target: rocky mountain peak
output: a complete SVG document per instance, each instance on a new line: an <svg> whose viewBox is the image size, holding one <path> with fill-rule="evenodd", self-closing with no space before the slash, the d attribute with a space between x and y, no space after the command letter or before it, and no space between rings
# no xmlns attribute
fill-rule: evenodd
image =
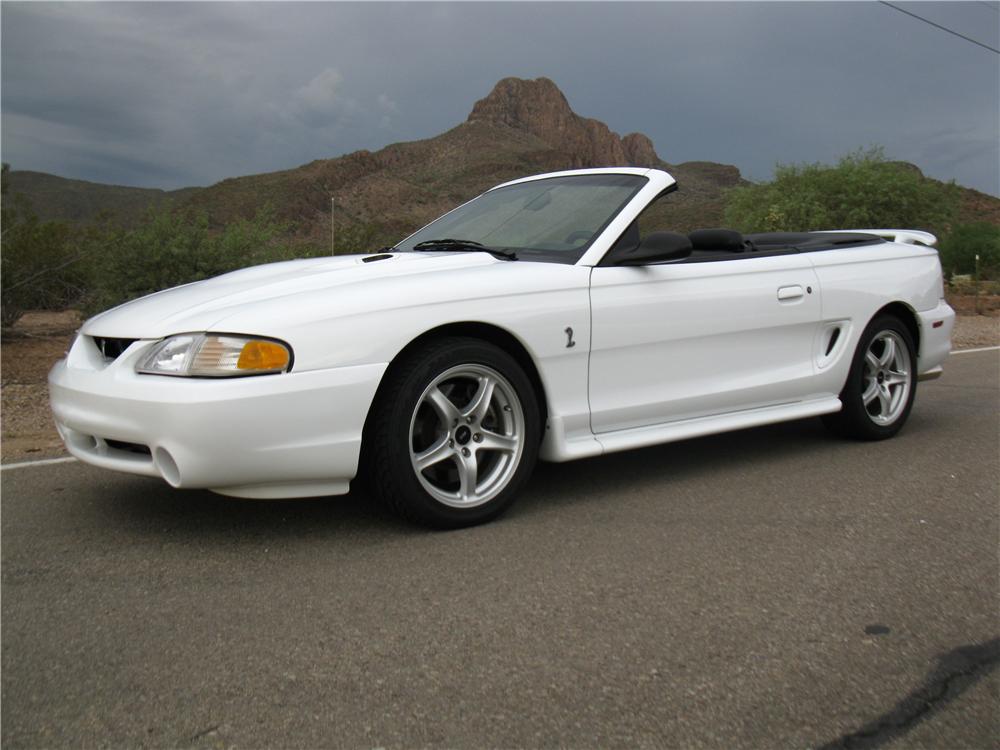
<svg viewBox="0 0 1000 750"><path fill-rule="evenodd" d="M575 116L565 97L553 81L544 77L532 80L509 77L499 81L488 96L476 102L469 116L468 121L484 120L532 132L563 129L572 122Z"/></svg>
<svg viewBox="0 0 1000 750"><path fill-rule="evenodd" d="M661 161L656 153L652 140L643 134L636 132L627 135L622 138L622 145L626 158L630 164L638 166L657 166Z"/></svg>
<svg viewBox="0 0 1000 750"><path fill-rule="evenodd" d="M582 117L573 112L565 96L552 80L543 77L533 80L506 78L499 81L488 96L476 102L468 118L468 122L487 122L527 132L566 154L569 167L613 166L657 166L661 164L650 139L639 133L630 134L623 139L598 120Z"/></svg>

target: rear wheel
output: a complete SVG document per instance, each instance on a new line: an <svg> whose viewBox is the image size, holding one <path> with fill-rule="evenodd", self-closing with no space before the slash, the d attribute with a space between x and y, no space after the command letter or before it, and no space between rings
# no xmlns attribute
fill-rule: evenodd
<svg viewBox="0 0 1000 750"><path fill-rule="evenodd" d="M882 315L873 320L866 329L859 342L847 381L840 395L843 406L841 412L824 416L824 423L837 434L860 439L877 440L892 437L902 428L912 407L916 389L916 354L911 334L905 324L894 316Z"/></svg>
<svg viewBox="0 0 1000 750"><path fill-rule="evenodd" d="M501 349L476 339L454 337L439 340L393 366L381 391L365 434L365 469L373 491L387 506L410 520L439 528L454 528L477 524L493 519L508 508L530 474L536 460L540 436L539 412L532 384L516 361Z"/></svg>

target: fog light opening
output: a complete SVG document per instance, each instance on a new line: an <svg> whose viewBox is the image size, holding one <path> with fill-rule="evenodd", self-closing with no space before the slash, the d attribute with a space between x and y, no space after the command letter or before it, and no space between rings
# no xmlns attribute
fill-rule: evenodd
<svg viewBox="0 0 1000 750"><path fill-rule="evenodd" d="M73 447L86 452L94 452L98 447L98 441L96 436L88 435L66 428L66 439Z"/></svg>
<svg viewBox="0 0 1000 750"><path fill-rule="evenodd" d="M176 463L168 451L161 447L155 449L154 456L155 464L162 477L171 485L175 487L179 487L181 481L179 469Z"/></svg>

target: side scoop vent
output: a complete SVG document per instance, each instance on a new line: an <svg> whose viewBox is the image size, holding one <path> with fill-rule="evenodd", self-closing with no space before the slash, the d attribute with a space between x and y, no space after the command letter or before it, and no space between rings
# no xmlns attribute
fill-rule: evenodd
<svg viewBox="0 0 1000 750"><path fill-rule="evenodd" d="M829 336L829 342L828 342L824 356L829 357L831 353L832 353L840 335L840 328L836 326L832 331Z"/></svg>
<svg viewBox="0 0 1000 750"><path fill-rule="evenodd" d="M844 351L844 346L849 334L849 321L843 320L829 323L822 329L816 348L816 366L821 369L829 366L838 360Z"/></svg>

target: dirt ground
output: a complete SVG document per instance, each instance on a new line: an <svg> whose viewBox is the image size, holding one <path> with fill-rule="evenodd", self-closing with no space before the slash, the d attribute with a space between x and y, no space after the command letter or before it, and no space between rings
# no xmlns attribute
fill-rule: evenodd
<svg viewBox="0 0 1000 750"><path fill-rule="evenodd" d="M3 333L0 349L0 373L2 380L0 391L2 434L0 454L4 463L66 455L53 423L49 409L46 376L53 364L63 356L81 322L79 314L74 311L26 313L12 329ZM950 297L949 301L959 314L953 336L953 348L962 349L1000 345L1000 294L979 298L980 310L987 314L975 315L975 299L970 296Z"/></svg>
<svg viewBox="0 0 1000 750"><path fill-rule="evenodd" d="M49 410L46 377L53 364L65 354L80 323L80 315L74 311L26 313L9 332L4 332L0 349L0 422L2 429L2 462L7 463L30 459L64 455L62 443L54 427Z"/></svg>

